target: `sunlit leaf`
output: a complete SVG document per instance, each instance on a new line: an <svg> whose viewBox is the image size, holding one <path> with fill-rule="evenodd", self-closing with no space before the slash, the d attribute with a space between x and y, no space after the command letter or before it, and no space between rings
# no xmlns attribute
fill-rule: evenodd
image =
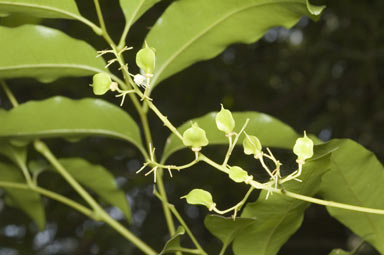
<svg viewBox="0 0 384 255"><path fill-rule="evenodd" d="M0 15L6 15L13 14L27 16L34 16L38 18L50 18L73 19L82 22L90 27L98 34L100 35L101 29L80 14L75 0L34 0L0 0Z"/></svg>
<svg viewBox="0 0 384 255"><path fill-rule="evenodd" d="M334 144L340 148L332 154L331 163L331 170L324 175L320 194L324 199L344 203L365 207L384 209L384 185L384 170L383 166L377 159L374 154L352 140L335 140ZM380 253L384 253L384 216L367 213L362 213L328 207L328 212L334 217L362 238L372 244Z"/></svg>
<svg viewBox="0 0 384 255"><path fill-rule="evenodd" d="M95 73L107 71L104 69L105 63L102 58L96 58L96 50L83 41L72 38L58 30L38 25L25 25L15 28L0 27L0 78L15 78L26 77L35 78L43 82L51 82L58 78L71 76L74 77L91 75Z"/></svg>
<svg viewBox="0 0 384 255"><path fill-rule="evenodd" d="M87 136L105 136L125 140L134 144L145 155L145 151L142 145L138 126L128 113L124 112L121 108L100 99L90 99L74 100L63 97L54 97L41 101L30 101L5 113L0 115L0 137L7 138L13 138L31 140L35 138L64 137L75 138Z"/></svg>
<svg viewBox="0 0 384 255"><path fill-rule="evenodd" d="M304 15L313 18L319 15L324 7L311 6L307 0L298 0L294 1L288 0L275 1L257 0L209 0L185 0L173 2L158 20L147 36L146 41L156 49L157 59L157 64L152 82L152 86L198 61L209 59L215 57L229 45L235 43L252 43L258 40L270 28L277 26L291 27ZM170 37L170 35L178 35Z"/></svg>

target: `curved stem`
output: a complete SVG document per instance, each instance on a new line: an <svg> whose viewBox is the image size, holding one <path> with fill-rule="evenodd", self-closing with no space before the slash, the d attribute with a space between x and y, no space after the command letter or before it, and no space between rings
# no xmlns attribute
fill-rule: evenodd
<svg viewBox="0 0 384 255"><path fill-rule="evenodd" d="M35 149L43 155L55 168L83 199L90 205L93 210L94 216L96 220L101 220L108 224L125 237L130 241L137 247L146 254L157 254L154 250L133 234L127 229L118 222L109 216L103 209L89 194L66 170L52 153L48 147L43 142L39 140L35 140L34 145Z"/></svg>
<svg viewBox="0 0 384 255"><path fill-rule="evenodd" d="M117 59L126 81L125 88L131 88L135 90L138 95L144 98L143 94L132 80L128 71L128 69L115 44L110 37L107 32L105 24L101 10L98 0L94 0L95 5L98 18L103 32L102 34L105 39L112 49ZM142 108L138 100L134 94L129 94L130 97L140 117L143 126L144 132L148 147L148 151L150 151L149 145L152 141L148 120L145 112ZM166 205L165 206L163 202L163 208L168 228L171 235L175 234L175 229L172 217L170 212ZM167 200L165 189L162 178L162 170L160 170L157 179L157 183L159 190L160 194Z"/></svg>
<svg viewBox="0 0 384 255"><path fill-rule="evenodd" d="M94 0L94 3L98 18L101 28L101 34L110 45L116 46L115 44L109 35L106 28L102 12L100 6L99 2L98 0Z"/></svg>
<svg viewBox="0 0 384 255"><path fill-rule="evenodd" d="M25 184L21 183L8 182L0 181L0 187L7 188L13 188L20 189L31 190L52 199L62 203L80 212L86 216L91 218L94 219L94 216L93 211L80 204L75 201L68 198L52 191L43 188L38 186Z"/></svg>

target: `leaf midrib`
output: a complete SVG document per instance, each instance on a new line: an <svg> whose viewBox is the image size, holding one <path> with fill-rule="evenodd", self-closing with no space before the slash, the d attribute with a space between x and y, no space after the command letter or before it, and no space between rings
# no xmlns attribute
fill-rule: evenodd
<svg viewBox="0 0 384 255"><path fill-rule="evenodd" d="M275 226L270 233L270 234L266 242L263 250L263 254L266 254L267 249L269 246L269 244L276 230L285 219L293 207L293 203L295 202L295 199L292 199L288 206L286 211L285 212L283 217L281 217L281 219L278 224L275 225ZM302 191L306 185L302 185L298 193L302 194L301 190ZM309 180L314 173L314 171L313 170L308 178ZM304 202L303 200L303 203L307 203L309 202Z"/></svg>
<svg viewBox="0 0 384 255"><path fill-rule="evenodd" d="M74 64L28 64L24 65L20 65L12 66L0 67L0 72L14 69L30 69L49 68L69 68L87 70L92 71L96 73L101 72L105 72L104 70L93 67L88 65Z"/></svg>
<svg viewBox="0 0 384 255"><path fill-rule="evenodd" d="M46 6L39 5L27 3L23 3L5 2L0 2L0 5L17 6L21 6L38 9L51 11L54 12L60 13L78 20L82 20L83 18L82 16L60 9L54 7Z"/></svg>
<svg viewBox="0 0 384 255"><path fill-rule="evenodd" d="M359 198L348 181L344 173L339 169L341 169L336 161L333 161L336 167L337 171L340 175L345 183L350 192L354 198L359 204L361 206L365 206L364 204ZM373 230L376 234L376 236L380 236L377 234L379 233L378 230L375 225L374 222L371 217L373 215L368 213L363 213L364 217L365 215L367 219Z"/></svg>
<svg viewBox="0 0 384 255"><path fill-rule="evenodd" d="M196 41L198 40L202 37L212 29L222 23L229 18L239 13L248 9L249 9L266 5L269 5L282 3L286 3L301 4L301 2L296 1L280 0L266 3L268 2L247 5L247 6L240 8L228 13L228 14L215 22L214 22L204 30L203 31L199 33L189 41L186 43L178 50L163 64L159 70L154 76L151 83L152 84L151 88L154 88L153 84L155 84L158 78L163 72L165 68L170 65L171 62L186 49Z"/></svg>

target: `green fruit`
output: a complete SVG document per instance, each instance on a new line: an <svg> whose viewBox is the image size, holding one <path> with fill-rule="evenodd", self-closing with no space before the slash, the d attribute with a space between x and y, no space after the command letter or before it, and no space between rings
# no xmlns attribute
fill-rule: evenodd
<svg viewBox="0 0 384 255"><path fill-rule="evenodd" d="M234 166L229 169L229 177L234 181L239 183L244 182L245 182L248 177L248 173L244 170L241 168L237 166Z"/></svg>
<svg viewBox="0 0 384 255"><path fill-rule="evenodd" d="M180 198L184 198L186 199L188 204L197 205L201 205L205 206L209 209L210 209L215 205L213 201L212 196L209 192L201 189L194 189L191 191L186 195Z"/></svg>
<svg viewBox="0 0 384 255"><path fill-rule="evenodd" d="M243 141L244 154L251 155L253 154L255 156L259 155L261 153L262 148L261 144L259 140L256 136L251 136L245 133L245 137Z"/></svg>
<svg viewBox="0 0 384 255"><path fill-rule="evenodd" d="M217 113L216 118L216 122L217 128L227 134L228 134L232 133L235 126L235 122L232 115L230 111L226 109L225 110L222 104L220 112Z"/></svg>
<svg viewBox="0 0 384 255"><path fill-rule="evenodd" d="M304 133L304 137L300 138L297 139L295 144L293 148L293 152L298 156L298 160L305 160L312 157L313 155L313 145L314 147L313 141L309 138L307 136L305 131Z"/></svg>
<svg viewBox="0 0 384 255"><path fill-rule="evenodd" d="M91 86L93 87L93 91L95 95L102 95L106 93L110 88L110 86L112 83L112 81L110 75L106 73L98 73L93 76L93 83Z"/></svg>
<svg viewBox="0 0 384 255"><path fill-rule="evenodd" d="M136 62L137 66L141 68L147 76L149 76L153 75L155 67L156 56L155 55L155 50L147 45L147 43L145 43L145 47L138 51L137 55L136 56Z"/></svg>
<svg viewBox="0 0 384 255"><path fill-rule="evenodd" d="M183 141L184 145L189 146L191 146L193 151L200 151L202 147L208 145L208 139L207 139L205 131L201 128L199 127L197 123L193 123L191 128L187 129L183 134Z"/></svg>

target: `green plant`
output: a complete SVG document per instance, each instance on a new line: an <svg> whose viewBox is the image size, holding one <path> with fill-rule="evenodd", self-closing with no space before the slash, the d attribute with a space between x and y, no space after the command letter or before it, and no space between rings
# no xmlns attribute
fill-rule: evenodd
<svg viewBox="0 0 384 255"><path fill-rule="evenodd" d="M2 86L14 109L0 111L0 153L4 156L0 160L0 186L6 193L8 200L24 211L43 229L45 224L45 216L41 196L45 196L69 206L92 219L109 225L146 254L159 254L155 250L108 214L94 197L90 195L91 191L108 203L121 209L127 219L131 220L129 207L122 191L118 189L111 174L104 168L79 158L57 158L42 139L63 138L74 140L88 136L103 136L127 141L138 149L144 158L143 166L137 173L150 169L144 175L153 174L155 186L154 195L161 201L170 237L160 254L171 253L207 254L175 207L169 202L163 181L164 173L186 170L200 162L208 164L235 182L247 185L248 190L240 201L228 209L220 210L211 194L197 186L187 194L180 194L188 203L206 206L208 210L215 213L206 217L204 224L223 244L220 254L224 254L231 243L235 254L276 254L289 237L300 227L308 202L326 206L331 215L369 242L380 252L384 252L384 227L384 206L379 197L371 194L382 194L381 184L384 178L383 167L371 153L350 140L333 140L323 145L317 138L301 137L288 126L269 116L255 112L232 113L222 106L221 111L188 121L177 129L157 107L151 93L162 81L198 61L212 58L234 42L250 43L259 39L267 29L276 26L292 27L303 14L315 19L324 8L311 5L308 1L212 0L183 0L172 2L146 37L142 47L134 56L141 73L132 74L124 56L133 52L126 39L132 24L158 1L154 0L119 0L127 21L118 44L108 34L98 0L93 0L100 25L94 24L79 13L75 1L40 1L22 0L6 1L0 0L0 12L8 14L19 13L45 18L73 19L82 22L104 39L109 49L96 52L87 42L73 39L61 31L41 25L25 25L13 28L0 27L0 76ZM77 100L61 97L55 97L40 101L32 101L20 105L4 80L19 77L34 78L45 83L67 76L76 77L93 75L93 90L96 95L112 93L121 98L121 107L127 95L138 113L144 139L142 140L138 122L120 108L103 100L90 98ZM49 170L58 173L86 203L85 205L41 186L38 175ZM251 155L270 176L266 183L255 179L250 171L230 163L232 152L242 143L245 155ZM148 111L152 111L171 132L160 159L156 157L152 136L147 117ZM292 150L297 157L297 169L287 175L282 175L280 169L282 164L268 147L274 147ZM168 157L179 150L190 146L194 160L182 166L166 164ZM227 145L228 149L222 162L218 163L205 155L203 147L210 145ZM189 248L181 246L180 239L186 233L195 247ZM254 190L262 190L256 202L246 203ZM182 37L169 37L173 34L183 33ZM34 152L38 152L43 158L42 163ZM217 216L231 213L232 217ZM121 76L114 71L121 71Z"/></svg>

